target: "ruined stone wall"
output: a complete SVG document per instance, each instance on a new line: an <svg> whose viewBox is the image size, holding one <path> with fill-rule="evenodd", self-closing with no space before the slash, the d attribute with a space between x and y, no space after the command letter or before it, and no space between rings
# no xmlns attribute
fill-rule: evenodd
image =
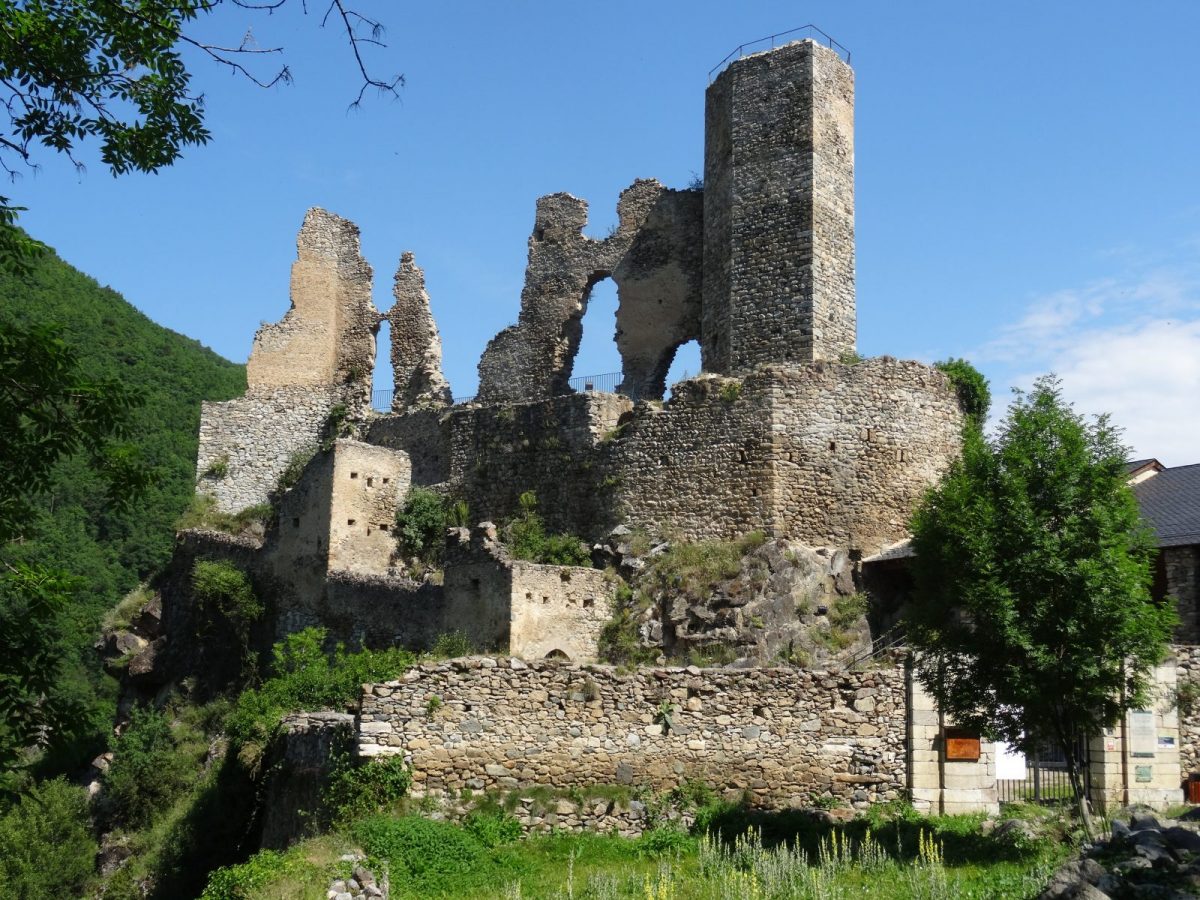
<svg viewBox="0 0 1200 900"><path fill-rule="evenodd" d="M614 489L596 463L598 447L615 431L619 417L633 406L630 400L613 394L586 393L566 395L537 403L500 407L462 407L449 412L450 478L454 490L467 500L473 521L491 520L501 524L516 513L520 493L533 490L539 499L538 510L552 530L575 533L591 540L607 530L608 506Z"/></svg>
<svg viewBox="0 0 1200 900"><path fill-rule="evenodd" d="M727 539L770 524L770 411L766 394L752 385L735 379L700 377L674 386L672 398L664 407L641 403L630 420L603 449L606 476L613 481L618 515L632 524L691 540Z"/></svg>
<svg viewBox="0 0 1200 900"><path fill-rule="evenodd" d="M605 451L606 476L615 479L619 513L633 524L653 525L692 540L733 537L760 528L810 545L854 548L869 553L907 536L907 520L915 503L959 452L962 419L957 398L944 374L922 364L881 357L850 365L818 363L761 369L740 380L703 376L680 385L664 408L641 404Z"/></svg>
<svg viewBox="0 0 1200 900"><path fill-rule="evenodd" d="M706 94L702 359L705 371L739 374L762 364L837 359L855 345L853 151L853 72L834 51L807 40L737 60L716 78Z"/></svg>
<svg viewBox="0 0 1200 900"><path fill-rule="evenodd" d="M416 265L412 253L404 252L394 279L394 305L385 316L391 324L391 357L394 379L392 410L398 413L421 408L443 408L451 402L450 388L441 371L442 354L440 337L430 309L430 300L425 288L424 272Z"/></svg>
<svg viewBox="0 0 1200 900"><path fill-rule="evenodd" d="M257 390L243 397L225 402L204 401L202 405L197 462L197 490L215 497L219 509L233 513L267 501L292 457L315 447L323 435L329 414L342 401L339 388L284 387Z"/></svg>
<svg viewBox="0 0 1200 900"><path fill-rule="evenodd" d="M854 365L816 363L801 367L772 369L764 378L771 399L772 453L775 473L772 522L777 530L811 545L856 548L868 555L908 536L908 520L918 500L960 453L962 414L954 391L944 373L920 363L877 356Z"/></svg>
<svg viewBox="0 0 1200 900"><path fill-rule="evenodd" d="M345 753L351 747L355 728L355 717L351 714L328 711L292 713L282 719L276 739L267 751L269 762L263 769L269 774L265 790L260 847L282 851L295 842L318 832L328 817L322 795L334 765L336 754Z"/></svg>
<svg viewBox="0 0 1200 900"><path fill-rule="evenodd" d="M1162 561L1166 577L1166 595L1175 599L1180 623L1176 630L1176 640L1189 644L1200 643L1200 546L1194 545L1161 548Z"/></svg>
<svg viewBox="0 0 1200 900"><path fill-rule="evenodd" d="M410 459L413 484L424 486L439 484L449 479L450 436L449 419L441 410L422 410L399 415L386 415L373 418L367 423L364 441L368 443L405 452Z"/></svg>
<svg viewBox="0 0 1200 900"><path fill-rule="evenodd" d="M625 783L665 790L695 777L733 798L747 792L755 804L770 807L810 804L820 796L833 796L859 805L899 797L906 783L904 671L896 667L857 673L829 673L790 669L643 669L627 675L607 667L471 658L418 666L397 682L365 687L359 725L359 753L365 756L402 754L414 769L413 795L439 795L474 790ZM656 719L665 702L673 708L669 729ZM435 694L442 703L431 715L428 704Z"/></svg>
<svg viewBox="0 0 1200 900"><path fill-rule="evenodd" d="M396 548L395 524L397 511L407 496L411 482L411 466L406 453L351 440L340 440L335 444L331 491L328 564L330 569L369 575L386 575Z"/></svg>
<svg viewBox="0 0 1200 900"><path fill-rule="evenodd" d="M319 208L309 209L297 238L297 259L291 273L291 307L280 323L264 324L256 335L247 368L249 389L307 385L316 386L352 383L364 387L369 398L379 317L371 300L372 269L360 253L359 229L351 222Z"/></svg>
<svg viewBox="0 0 1200 900"><path fill-rule="evenodd" d="M1178 710L1179 742L1179 759L1182 778L1186 780L1192 775L1200 776L1200 701L1194 701L1187 710ZM1173 648L1177 666L1177 685L1181 687L1190 684L1195 686L1194 690L1200 691L1200 646L1193 644L1177 644Z"/></svg>
<svg viewBox="0 0 1200 900"><path fill-rule="evenodd" d="M479 401L486 404L530 402L569 392L568 381L581 336L583 317L592 286L619 271L618 290L625 289L619 315L619 347L631 357L627 372L629 384L654 384L660 368L664 377L675 347L696 335L698 322L700 210L695 192L673 192L654 180L637 180L618 200L618 230L603 240L584 236L588 203L563 192L538 198L518 322L490 340L479 364Z"/></svg>

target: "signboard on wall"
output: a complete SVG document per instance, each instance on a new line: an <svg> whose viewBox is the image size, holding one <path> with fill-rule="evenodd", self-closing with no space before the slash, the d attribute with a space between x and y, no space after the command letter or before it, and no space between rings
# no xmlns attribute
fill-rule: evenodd
<svg viewBox="0 0 1200 900"><path fill-rule="evenodd" d="M961 728L946 728L945 733L945 757L947 761L978 761L981 755L980 744L980 738L978 734Z"/></svg>
<svg viewBox="0 0 1200 900"><path fill-rule="evenodd" d="M1134 710L1129 713L1130 752L1134 758L1154 758L1157 748L1157 730L1155 726L1155 716L1153 712L1144 710Z"/></svg>

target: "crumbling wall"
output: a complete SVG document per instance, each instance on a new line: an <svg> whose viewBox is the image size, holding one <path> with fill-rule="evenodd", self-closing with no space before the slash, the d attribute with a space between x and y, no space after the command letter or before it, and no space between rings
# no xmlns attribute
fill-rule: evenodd
<svg viewBox="0 0 1200 900"><path fill-rule="evenodd" d="M454 490L467 501L473 520L506 521L518 511L518 497L527 490L537 493L538 511L552 530L574 533L592 539L605 532L615 485L597 465L598 448L617 431L619 417L633 406L629 399L614 394L584 393L553 398L541 402L503 407L490 406L457 408L448 414L450 437L450 479Z"/></svg>
<svg viewBox="0 0 1200 900"><path fill-rule="evenodd" d="M343 405L341 388L334 386L252 388L244 397L224 402L202 402L197 461L197 490L215 498L217 507L225 512L235 512L266 502L279 483L280 477L291 461L316 447L325 434L328 420L335 407Z"/></svg>
<svg viewBox="0 0 1200 900"><path fill-rule="evenodd" d="M618 285L627 284L621 315L622 351L631 353L630 383L652 383L663 356L695 334L699 296L698 241L700 234L699 209L694 192L673 192L654 180L639 180L623 192L618 202L619 226L613 234L601 241L582 234L587 221L587 202L562 192L538 199L518 322L490 340L479 365L480 384L477 401L487 404L532 402L569 392L568 381L581 336L581 325L590 291L596 283L620 270ZM658 339L640 334L648 324L662 332Z"/></svg>
<svg viewBox="0 0 1200 900"><path fill-rule="evenodd" d="M770 397L774 483L772 528L808 544L853 548L869 555L908 536L908 522L918 500L961 452L962 415L956 394L944 373L918 362L876 357L853 365L813 363L802 367L772 368L763 380Z"/></svg>
<svg viewBox="0 0 1200 900"><path fill-rule="evenodd" d="M256 334L247 367L247 395L225 403L203 403L197 469L198 489L216 498L218 508L230 513L266 502L292 458L315 447L328 430L328 421L335 408L350 418L360 417L368 410L379 317L371 301L371 269L359 251L359 231L353 223L318 208L309 209L297 238L298 256L291 273L291 308L279 323L264 324Z"/></svg>
<svg viewBox="0 0 1200 900"><path fill-rule="evenodd" d="M808 39L735 61L717 77L706 93L702 359L705 372L741 373L763 364L836 359L855 348L853 154L853 71L832 51Z"/></svg>
<svg viewBox="0 0 1200 900"><path fill-rule="evenodd" d="M1186 780L1192 776L1200 776L1200 700L1193 698L1190 703L1185 703L1183 709L1178 709L1179 745L1179 759L1182 778ZM1177 688L1182 688L1185 696L1193 692L1200 692L1200 646L1189 644L1178 644L1173 647L1177 668Z"/></svg>
<svg viewBox="0 0 1200 900"><path fill-rule="evenodd" d="M266 786L260 847L281 850L327 826L328 813L322 795L328 783L337 754L347 753L353 744L355 717L351 714L328 711L292 713L282 719L276 739L268 750L269 762L264 768L269 774Z"/></svg>
<svg viewBox="0 0 1200 900"><path fill-rule="evenodd" d="M600 633L611 618L616 582L600 570L580 567L544 565L510 558L497 539L495 525L483 523L472 532L462 529L448 542L444 580L445 620L467 637L473 647L485 650L497 650L528 659L540 659L553 654L581 662L596 659Z"/></svg>
<svg viewBox="0 0 1200 900"><path fill-rule="evenodd" d="M414 771L413 795L457 795L463 790L552 788L624 783L666 790L694 777L732 798L747 793L756 805L768 807L800 806L827 795L858 805L900 797L906 785L904 671L896 666L864 672L828 672L791 669L643 669L624 675L609 667L471 658L418 666L398 681L364 688L358 739L360 755L403 755ZM429 699L436 694L443 701L434 715L429 713Z"/></svg>
<svg viewBox="0 0 1200 900"><path fill-rule="evenodd" d="M450 420L448 415L439 410L420 410L398 415L386 415L373 418L367 423L365 442L403 452L410 458L413 485L428 486L443 483L449 478L450 452Z"/></svg>
<svg viewBox="0 0 1200 900"><path fill-rule="evenodd" d="M351 440L339 440L335 445L331 492L331 509L329 529L329 569L368 575L386 575L396 549L395 523L397 510L407 495L411 482L411 466L406 453Z"/></svg>
<svg viewBox="0 0 1200 900"><path fill-rule="evenodd" d="M442 358L441 341L431 310L423 272L415 263L412 253L404 252L394 278L394 304L384 317L390 322L391 356L394 377L393 412L402 413L411 410L430 408L439 409L451 404L451 391L441 369Z"/></svg>
<svg viewBox="0 0 1200 900"><path fill-rule="evenodd" d="M319 208L309 209L297 238L298 255L291 272L291 307L280 323L264 324L256 335L247 368L249 389L284 386L352 384L365 403L369 396L379 318L371 300L372 269L360 253L359 230L354 223Z"/></svg>

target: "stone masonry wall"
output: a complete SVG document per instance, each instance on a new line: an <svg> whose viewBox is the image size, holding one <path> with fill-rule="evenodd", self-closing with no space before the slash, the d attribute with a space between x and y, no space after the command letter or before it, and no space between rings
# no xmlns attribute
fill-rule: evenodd
<svg viewBox="0 0 1200 900"><path fill-rule="evenodd" d="M351 440L338 440L335 445L329 532L329 568L365 575L387 575L396 547L395 524L397 511L408 494L411 482L411 466L406 453Z"/></svg>
<svg viewBox="0 0 1200 900"><path fill-rule="evenodd" d="M456 407L449 415L450 481L468 502L472 520L502 522L516 514L520 493L534 490L539 501L538 510L551 530L575 533L589 539L599 537L606 529L608 505L613 491L596 462L599 448L616 429L619 417L633 406L629 399L612 394L578 392L535 403L503 407Z"/></svg>
<svg viewBox="0 0 1200 900"><path fill-rule="evenodd" d="M442 353L440 336L430 308L430 300L425 288L424 272L416 265L412 253L407 252L402 255L394 280L394 305L385 316L391 324L391 359L394 377L393 412L404 412L410 409L443 408L451 403L451 391L441 371Z"/></svg>
<svg viewBox="0 0 1200 900"><path fill-rule="evenodd" d="M1200 642L1200 545L1185 545L1161 548L1162 562L1166 578L1166 595L1175 599L1179 618L1179 624L1176 631L1176 640L1191 644Z"/></svg>
<svg viewBox="0 0 1200 900"><path fill-rule="evenodd" d="M1193 701L1190 709L1179 711L1178 719L1179 733L1179 760L1182 777L1186 780L1192 775L1200 776L1200 701ZM1200 691L1200 646L1179 644L1173 648L1177 664L1177 685L1181 687L1187 684L1196 685L1196 690Z"/></svg>
<svg viewBox="0 0 1200 900"><path fill-rule="evenodd" d="M414 795L438 795L474 790L625 783L663 790L695 777L733 798L747 792L756 806L799 806L829 795L860 805L901 796L906 781L904 671L894 667L858 673L830 673L790 669L645 669L622 675L612 668L484 658L468 658L418 666L397 682L364 687L357 749L365 757L402 754L414 769ZM659 711L670 705L670 728L663 727Z"/></svg>
<svg viewBox="0 0 1200 900"><path fill-rule="evenodd" d="M776 368L764 375L771 400L772 455L775 474L772 523L777 531L814 546L840 546L859 549L867 555L908 536L908 517L924 492L961 452L962 413L955 393L944 373L918 362L876 357L851 365L814 363L803 367Z"/></svg>
<svg viewBox="0 0 1200 900"><path fill-rule="evenodd" d="M705 371L740 374L762 364L837 359L855 345L853 143L854 72L834 52L808 39L737 60L718 76L706 93L702 360Z"/></svg>
<svg viewBox="0 0 1200 900"><path fill-rule="evenodd" d="M292 457L316 446L323 434L326 421L333 407L341 402L341 391L336 387L324 388L301 386L255 390L244 397L224 402L202 402L197 463L197 490L215 497L219 509L234 512L266 502ZM223 466L225 474L217 474Z"/></svg>
<svg viewBox="0 0 1200 900"><path fill-rule="evenodd" d="M427 486L445 482L449 478L450 436L449 419L441 410L422 410L401 415L385 415L371 418L367 424L365 442L402 451L408 455L411 463L413 484Z"/></svg>

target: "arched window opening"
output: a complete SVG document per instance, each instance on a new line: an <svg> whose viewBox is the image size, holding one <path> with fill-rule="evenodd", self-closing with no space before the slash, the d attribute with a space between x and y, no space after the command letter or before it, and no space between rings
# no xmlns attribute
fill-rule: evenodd
<svg viewBox="0 0 1200 900"><path fill-rule="evenodd" d="M556 648L546 654L544 658L550 660L564 661L569 662L570 658L563 650Z"/></svg>
<svg viewBox="0 0 1200 900"><path fill-rule="evenodd" d="M376 355L372 383L372 408L382 412L387 412L391 410L394 386L393 371L390 353L391 348L390 321L383 319L376 337Z"/></svg>
<svg viewBox="0 0 1200 900"><path fill-rule="evenodd" d="M665 382L667 391L665 398L669 399L674 385L679 382L698 375L701 370L701 352L699 342L694 339L683 344L677 348L667 374Z"/></svg>
<svg viewBox="0 0 1200 900"><path fill-rule="evenodd" d="M581 323L582 333L572 365L569 384L576 391L590 390L612 392L620 381L621 362L616 343L616 315L618 303L616 284L607 276L593 286L586 301L586 310Z"/></svg>

